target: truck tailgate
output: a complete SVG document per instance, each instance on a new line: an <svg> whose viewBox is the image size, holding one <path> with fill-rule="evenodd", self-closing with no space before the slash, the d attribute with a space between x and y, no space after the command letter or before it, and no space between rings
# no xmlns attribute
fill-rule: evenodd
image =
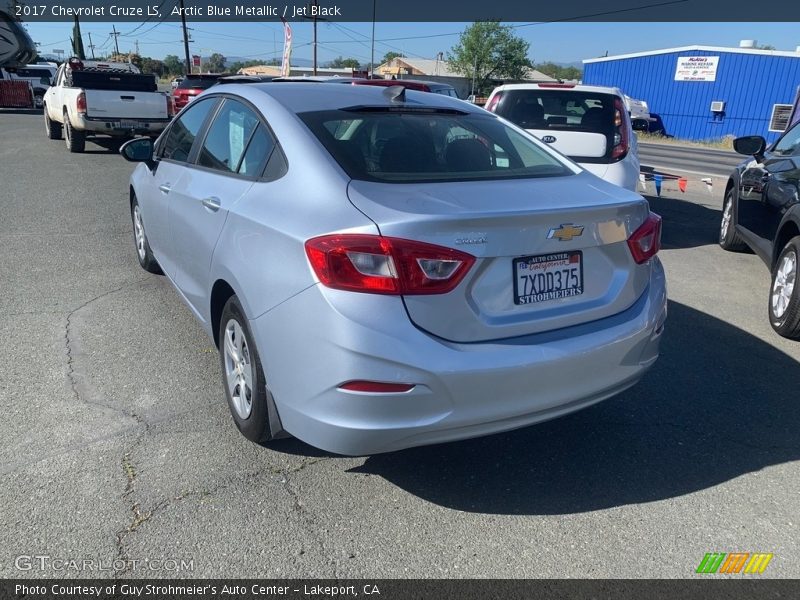
<svg viewBox="0 0 800 600"><path fill-rule="evenodd" d="M86 89L85 92L87 108L86 113L87 118L144 120L157 119L164 119L168 118L167 107L167 100L164 94L156 92L119 91Z"/></svg>

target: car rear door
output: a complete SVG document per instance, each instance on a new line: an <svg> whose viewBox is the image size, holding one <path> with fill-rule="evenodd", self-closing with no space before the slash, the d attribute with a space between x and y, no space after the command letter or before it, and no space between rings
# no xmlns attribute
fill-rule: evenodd
<svg viewBox="0 0 800 600"><path fill-rule="evenodd" d="M231 207L250 189L261 174L267 155L263 156L271 146L269 134L254 108L237 99L226 97L216 112L193 159L193 165L181 182L179 193L170 204L169 215L171 238L174 242L177 265L175 283L186 299L201 317L205 318L211 284L209 277L212 256Z"/></svg>

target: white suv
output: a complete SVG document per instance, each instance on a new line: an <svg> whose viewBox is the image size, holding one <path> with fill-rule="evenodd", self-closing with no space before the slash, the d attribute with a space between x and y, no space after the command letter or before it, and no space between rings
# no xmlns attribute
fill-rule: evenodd
<svg viewBox="0 0 800 600"><path fill-rule="evenodd" d="M490 96L485 107L531 133L572 159L588 171L616 185L636 192L640 167L637 141L632 129L631 121L622 92L616 88L560 83L540 83L536 84L510 84L497 87Z"/></svg>

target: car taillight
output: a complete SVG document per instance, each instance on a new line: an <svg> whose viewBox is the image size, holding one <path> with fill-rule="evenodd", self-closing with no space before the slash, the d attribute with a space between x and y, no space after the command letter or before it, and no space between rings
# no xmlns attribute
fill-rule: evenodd
<svg viewBox="0 0 800 600"><path fill-rule="evenodd" d="M661 239L661 226L662 220L660 216L651 212L645 221L630 237L627 241L629 248L634 259L637 264L642 264L657 254L660 249Z"/></svg>
<svg viewBox="0 0 800 600"><path fill-rule="evenodd" d="M567 83L541 83L537 85L540 88L563 88L570 89L575 87L575 84Z"/></svg>
<svg viewBox="0 0 800 600"><path fill-rule="evenodd" d="M630 146L630 141L628 137L628 130L625 117L627 112L622 101L619 97L615 97L614 102L614 142L611 153L611 159L617 161L623 159L628 153Z"/></svg>
<svg viewBox="0 0 800 600"><path fill-rule="evenodd" d="M499 92L493 96L487 103L484 107L486 111L487 110L494 113L501 99L503 94L502 92Z"/></svg>
<svg viewBox="0 0 800 600"><path fill-rule="evenodd" d="M175 108L174 103L172 97L168 94L165 95L166 100L167 110L168 117L171 118L175 115Z"/></svg>
<svg viewBox="0 0 800 600"><path fill-rule="evenodd" d="M77 97L76 102L76 109L78 113L86 113L87 107L85 93L81 92Z"/></svg>
<svg viewBox="0 0 800 600"><path fill-rule="evenodd" d="M305 243L306 252L313 270L322 284L330 288L360 292L393 295L443 294L449 292L457 286L475 262L475 257L466 253L448 248L411 240L363 234L340 234L312 238Z"/></svg>

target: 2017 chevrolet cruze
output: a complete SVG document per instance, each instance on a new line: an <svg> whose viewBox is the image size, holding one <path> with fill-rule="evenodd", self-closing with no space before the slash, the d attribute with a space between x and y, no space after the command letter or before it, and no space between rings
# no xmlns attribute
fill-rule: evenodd
<svg viewBox="0 0 800 600"><path fill-rule="evenodd" d="M321 449L346 454L368 454L504 431L563 415L601 401L633 385L656 360L666 314L665 277L658 257L661 223L641 196L600 180L506 121L456 99L402 89L285 82L218 86L206 92L181 112L154 145L147 139L132 140L121 150L128 159L141 161L131 176L130 203L137 254L143 268L166 275L219 348L225 392L236 425L247 438L262 443L287 432Z"/></svg>

